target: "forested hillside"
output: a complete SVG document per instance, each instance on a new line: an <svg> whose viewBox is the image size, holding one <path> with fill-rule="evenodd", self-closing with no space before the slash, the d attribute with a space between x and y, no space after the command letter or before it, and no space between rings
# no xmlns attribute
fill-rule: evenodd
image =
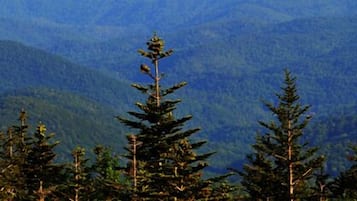
<svg viewBox="0 0 357 201"><path fill-rule="evenodd" d="M29 116L28 121L30 125L35 125L41 122L47 125L48 132L56 133L56 137L62 144L55 150L58 154L56 159L61 161L68 160L73 149L78 146L82 146L88 150L88 155L91 156L93 155L90 150L97 145L101 144L105 144L112 147L124 147L125 143L124 135L125 131L117 122L114 118L116 114L115 110L111 107L107 107L91 101L87 98L76 95L70 93L48 88L26 88L4 93L0 97L0 112L1 130L6 130L8 125L18 125L19 112L25 108ZM36 127L30 127L29 129L32 133Z"/></svg>
<svg viewBox="0 0 357 201"><path fill-rule="evenodd" d="M356 199L356 178L357 147L353 139L354 131L345 133L340 136L326 134L327 130L333 132L354 129L355 116L353 111L340 111L346 119L327 119L322 123L309 128L308 133L304 132L313 117L309 105L304 104L297 90L296 79L288 69L284 70L283 82L273 100L264 101L265 111L271 113L271 117L258 122L261 131L252 144L252 151L248 152L242 168L227 168L228 173L207 177L207 170L221 172L217 167L221 162L213 158L212 165L206 162L216 153L211 148L201 149L208 142L193 136L202 129L186 123L192 119L192 115L176 112L177 105L182 100L171 95L188 84L182 81L167 87L162 86L164 76L160 71L161 59L172 56L173 51L164 49L164 42L156 33L147 43L147 50L139 49L140 56L150 60L152 65L140 64L140 73L152 80L150 84L132 84L139 93L145 94L146 98L135 103L137 110L128 110L127 115L115 116L120 123L130 129L123 154L119 155L112 149L112 145L94 145L101 140L114 141L113 137L106 138L102 135L97 138L93 133L112 129L108 122L93 120L87 116L100 117L102 112L107 113L106 108L97 107L98 102L94 103L86 98L66 92L38 87L28 88L24 90L16 89L4 93L1 102L3 111L8 111L15 105L24 105L34 110L57 130L61 131L61 123L66 124L69 132L91 132L90 136L73 136L81 142L93 147L93 157L89 158L88 149L79 144L75 148L65 145L64 150L57 149L61 143L55 138L55 134L49 133L45 124L41 121L37 123L29 124L29 114L23 109L19 112L17 121L0 132L0 186L0 198L6 200L167 200L217 200L221 201L246 200L325 200L330 199L335 201ZM349 167L330 177L331 160L334 168L341 166L333 156L342 150L339 145L343 146L350 142L347 158ZM335 141L331 150L320 148L331 144L323 141L329 138ZM67 162L70 158L62 154L71 149L72 162ZM75 140L71 135L65 135L60 138L70 141ZM241 179L227 181L234 175L238 175ZM325 128L326 123L336 126L335 129ZM22 46L29 53L37 50ZM14 116L15 111L10 111L8 116ZM36 125L36 129L28 129L32 125ZM42 53L45 58L52 56ZM316 132L317 136L312 136L311 132ZM233 150L225 145L225 150ZM62 161L56 160L62 155ZM126 157L124 161L120 156ZM226 151L225 156L230 156Z"/></svg>
<svg viewBox="0 0 357 201"><path fill-rule="evenodd" d="M72 63L60 57L52 55L40 50L26 46L16 42L6 41L0 41L1 90L0 100L2 129L7 129L3 126L14 124L20 110L25 109L31 115L30 122L35 124L41 121L47 124L49 131L55 132L64 145L60 147L61 158L70 153L72 149L78 145L82 145L87 148L91 148L95 145L100 144L108 144L119 149L124 146L125 132L117 122L114 117L119 113L125 112L129 107L129 102L133 101L128 83L111 79L99 72Z"/></svg>
<svg viewBox="0 0 357 201"><path fill-rule="evenodd" d="M34 121L40 121L46 108L56 107L53 111L65 111L79 121L88 121L88 125L93 125L94 138L86 142L102 139L110 145L116 144L109 138L98 138L103 134L99 125L105 125L104 132L116 139L123 139L125 134L118 134L120 127L112 117L124 113L142 96L132 94L129 87L132 82L149 82L136 72L143 60L134 54L155 31L165 38L167 48L173 48L176 55L160 64L168 82L164 81L162 85L169 85L178 81L188 81L188 86L177 93L184 101L179 105L181 114L191 113L194 117L192 124L201 126L202 130L197 138L210 140L205 149L219 151L212 159L220 170L230 166L241 166L259 128L256 121L270 118L262 104L262 100L272 101L274 91L278 89L283 69L288 68L298 77L298 89L304 102L312 105L311 141L325 150L333 157L341 157L330 170L336 172L348 166L344 161L346 143L356 141L356 134L349 125L353 125L356 118L357 62L357 2L353 0L333 1L304 1L274 2L262 0L256 1L203 1L198 7L193 0L169 2L153 1L146 3L139 1L115 2L91 1L87 3L68 0L59 2L39 0L35 2L15 1L1 1L0 36L1 41L0 56L2 101L7 107L2 110L4 115L27 106L10 104L13 98L20 102L23 98L36 103L42 98L44 102L36 106L36 111L29 111ZM85 131L89 128L76 128L80 123L72 124L67 118L57 117L61 123L55 124L54 132L65 133L71 132L73 136L79 136L79 130ZM4 122L14 121L14 116L3 115ZM78 144L79 139L73 137L71 144ZM99 110L92 111L85 106L91 105ZM346 136L333 145L341 135ZM64 103L68 99L73 99L73 103ZM122 144L115 148L119 150ZM154 17L153 10L157 13Z"/></svg>
<svg viewBox="0 0 357 201"><path fill-rule="evenodd" d="M83 96L89 97L97 102L112 106L122 104L122 100L118 100L119 97L126 99L130 97L129 90L127 87L128 82L111 79L94 70L83 67L58 56L52 55L42 50L26 46L16 42L8 41L0 41L0 63L2 72L0 76L2 81L1 86L1 91L31 87L45 87L73 92Z"/></svg>

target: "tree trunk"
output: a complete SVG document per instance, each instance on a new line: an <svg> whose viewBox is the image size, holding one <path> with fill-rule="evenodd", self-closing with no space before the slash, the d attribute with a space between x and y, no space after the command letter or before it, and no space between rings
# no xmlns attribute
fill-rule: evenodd
<svg viewBox="0 0 357 201"><path fill-rule="evenodd" d="M289 197L290 201L294 201L294 183L293 178L294 180L293 174L293 170L292 153L292 137L291 126L291 122L289 119L288 124L288 154L289 172Z"/></svg>

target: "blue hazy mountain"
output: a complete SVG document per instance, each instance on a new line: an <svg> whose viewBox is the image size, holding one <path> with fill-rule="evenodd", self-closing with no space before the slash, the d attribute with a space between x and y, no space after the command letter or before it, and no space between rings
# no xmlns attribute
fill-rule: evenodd
<svg viewBox="0 0 357 201"><path fill-rule="evenodd" d="M357 2L353 0L280 1L282 2L261 0L249 1L230 0L220 1L208 0L199 2L190 0L178 1L137 0L123 1L102 1L98 0L82 1L65 0L61 1L42 0L28 1L15 0L11 1L0 1L0 39L22 42L20 44L7 41L3 41L1 68L3 72L0 87L5 98L11 91L31 87L31 91L45 86L46 90L37 90L47 98L48 88L70 95L79 96L104 107L121 108L114 112L121 113L133 108L132 103L142 97L132 92L129 86L131 82L145 82L137 68L143 61L135 51L140 48L145 48L145 43L155 31L166 40L166 46L175 50L174 55L162 63L162 69L169 83L184 80L190 84L177 94L183 98L181 113L192 113L195 117L192 124L201 126L203 130L199 136L210 141L208 149L218 149L218 153L213 160L221 159L218 166L222 167L241 162L254 139L257 129L257 121L272 118L262 106L261 100L273 101L275 92L279 91L279 86L283 79L283 68L289 68L298 78L298 89L304 103L312 105L312 112L315 117L312 123L322 128L333 126L322 123L337 119L354 122L356 113L357 87ZM322 137L310 136L327 144L341 134L335 129L335 136L320 129L317 133ZM342 146L351 141L356 141L356 133L350 132L351 127L340 125L341 133L348 133L341 140ZM38 79L38 73L46 80ZM19 97L27 93L20 91ZM64 69L63 66L72 66Z"/></svg>

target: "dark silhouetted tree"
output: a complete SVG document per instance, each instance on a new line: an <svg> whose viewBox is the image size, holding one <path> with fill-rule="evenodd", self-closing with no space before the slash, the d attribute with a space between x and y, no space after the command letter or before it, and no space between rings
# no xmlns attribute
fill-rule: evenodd
<svg viewBox="0 0 357 201"><path fill-rule="evenodd" d="M174 52L172 50L164 51L164 41L155 34L147 43L147 51L139 49L139 53L150 60L154 68L153 73L149 65L143 64L140 67L141 72L149 76L153 80L153 84L145 86L138 84L133 84L132 86L148 96L145 103L137 102L136 105L139 111L134 111L128 112L132 118L117 117L121 122L135 130L135 134L130 135L127 159L131 159L130 167L133 183L133 200L196 200L208 198L212 192L214 180L204 180L202 176L202 171L207 165L206 160L213 153L199 154L195 151L205 143L204 141L192 142L189 137L198 132L199 128L186 129L185 124L193 117L189 115L181 117L176 117L174 113L176 106L181 100L177 99L171 99L170 95L187 84L183 82L174 85L168 88L163 88L160 84L163 75L159 72L159 61L169 56ZM225 195L221 194L221 201Z"/></svg>
<svg viewBox="0 0 357 201"><path fill-rule="evenodd" d="M26 200L32 200L36 199L43 200L50 198L55 191L57 187L61 181L61 171L63 168L63 166L55 163L54 160L56 155L54 151L55 146L59 143L58 141L52 142L54 134L47 135L46 130L47 130L45 124L39 123L34 134L32 142L30 146L24 162L23 172L25 177L26 185L26 190L28 195Z"/></svg>
<svg viewBox="0 0 357 201"><path fill-rule="evenodd" d="M286 69L284 84L281 94L276 94L279 102L275 105L270 103L264 103L272 113L276 120L268 122L259 122L262 127L266 129L266 133L258 137L256 142L253 146L254 153L248 157L248 164L245 165L241 174L243 177L242 184L254 200L298 200L307 196L308 182L314 172L321 168L324 158L316 155L317 148L309 148L307 143L302 141L301 137L304 133L304 129L307 125L311 117L305 113L309 110L309 106L302 106L299 102L300 98L297 93L295 82L296 78L291 76L290 72Z"/></svg>
<svg viewBox="0 0 357 201"><path fill-rule="evenodd" d="M2 200L21 200L26 198L28 194L26 190L26 182L24 172L24 168L27 156L32 142L32 138L28 135L27 131L28 127L27 122L27 114L23 109L20 113L19 118L20 125L17 125L9 127L6 134L1 134L1 159L0 163L1 169L0 176L1 184L0 195Z"/></svg>
<svg viewBox="0 0 357 201"><path fill-rule="evenodd" d="M334 181L331 189L335 197L340 198L344 200L356 200L357 198L357 145L354 145L350 147L353 152L352 156L351 154L348 158L352 163L352 166L347 170L345 171L340 173L340 174Z"/></svg>

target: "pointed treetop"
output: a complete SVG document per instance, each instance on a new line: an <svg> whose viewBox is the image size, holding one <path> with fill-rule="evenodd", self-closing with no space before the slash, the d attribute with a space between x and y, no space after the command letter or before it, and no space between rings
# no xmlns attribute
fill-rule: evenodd
<svg viewBox="0 0 357 201"><path fill-rule="evenodd" d="M164 47L164 41L160 38L158 37L156 33L155 32L153 36L147 43L149 51L150 50L156 53L159 53L163 51Z"/></svg>
<svg viewBox="0 0 357 201"><path fill-rule="evenodd" d="M22 125L26 123L27 117L26 111L23 109L22 109L19 116L19 120L20 120Z"/></svg>
<svg viewBox="0 0 357 201"><path fill-rule="evenodd" d="M77 155L77 157L80 156L84 156L85 154L85 148L80 147L76 147L72 152L72 155L76 157Z"/></svg>
<svg viewBox="0 0 357 201"><path fill-rule="evenodd" d="M37 133L41 135L41 136L45 136L45 134L46 130L47 130L45 125L41 122L40 122L37 127L36 129Z"/></svg>
<svg viewBox="0 0 357 201"><path fill-rule="evenodd" d="M149 39L147 43L146 43L148 47L147 46L148 51L147 51L140 49L138 51L141 55L150 59L154 62L156 60L169 56L173 53L173 50L171 49L167 51L164 51L164 48L165 44L164 40L159 37L155 31L151 39Z"/></svg>
<svg viewBox="0 0 357 201"><path fill-rule="evenodd" d="M138 51L141 55L150 59L155 68L154 72L151 72L151 68L147 65L145 64L141 64L140 67L140 71L145 74L147 75L154 80L155 92L151 94L151 98L154 98L156 102L157 107L161 106L160 105L160 90L159 81L161 77L160 73L159 72L159 60L166 57L170 56L173 52L173 50L171 49L167 51L164 51L164 40L162 40L155 32L151 39L146 43L148 47L147 46L148 51L142 50L144 49L139 49Z"/></svg>

